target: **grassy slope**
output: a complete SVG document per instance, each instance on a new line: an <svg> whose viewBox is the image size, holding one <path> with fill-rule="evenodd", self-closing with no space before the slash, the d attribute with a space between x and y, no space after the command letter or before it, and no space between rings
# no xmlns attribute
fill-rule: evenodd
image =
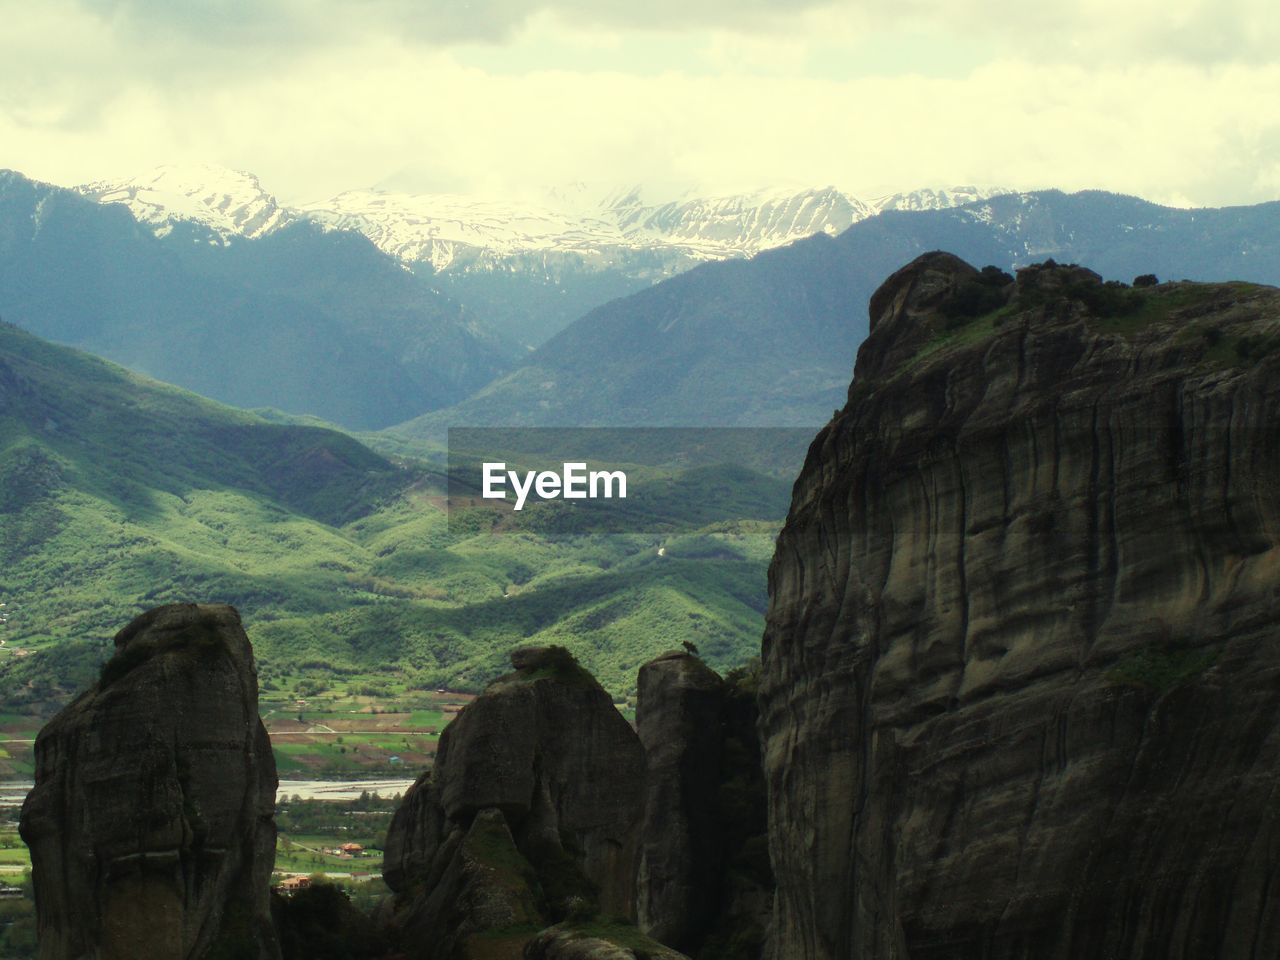
<svg viewBox="0 0 1280 960"><path fill-rule="evenodd" d="M423 415L393 428L398 434L437 439L451 425L710 425L785 426L822 423L845 396L857 343L866 335L866 298L883 274L873 274L824 234L752 258L708 264L592 310L534 351L519 368L452 407Z"/></svg>
<svg viewBox="0 0 1280 960"><path fill-rule="evenodd" d="M475 688L502 671L511 646L546 641L566 644L617 693L629 692L639 663L686 638L697 643L717 667L745 660L758 644L774 525L756 522L722 524L697 536L626 536L549 540L528 532L466 536L449 531L431 475L417 465L390 462L345 435L317 427L272 422L139 377L106 362L38 340L10 326L0 326L0 595L0 627L0 693L11 702L61 699L91 678L114 632L138 612L157 603L192 600L231 602L240 608L258 653L264 683L286 690L305 677L355 684L377 681L393 695L409 686Z"/></svg>

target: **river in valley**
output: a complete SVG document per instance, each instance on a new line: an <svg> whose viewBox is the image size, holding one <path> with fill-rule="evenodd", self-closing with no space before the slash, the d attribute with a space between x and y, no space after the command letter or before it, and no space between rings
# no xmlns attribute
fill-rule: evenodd
<svg viewBox="0 0 1280 960"><path fill-rule="evenodd" d="M377 793L384 798L390 798L398 794L403 795L414 781L410 779L380 779L376 780L342 781L328 780L280 780L277 796L278 800L298 796L305 800L323 800L338 801L358 798L362 792ZM33 785L30 781L0 781L0 808L20 806Z"/></svg>

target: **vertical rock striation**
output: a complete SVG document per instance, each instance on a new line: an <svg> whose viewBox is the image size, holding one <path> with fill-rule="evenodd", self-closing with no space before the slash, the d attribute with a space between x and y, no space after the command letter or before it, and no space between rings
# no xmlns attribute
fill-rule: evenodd
<svg viewBox="0 0 1280 960"><path fill-rule="evenodd" d="M772 566L760 702L772 856L778 884L771 952L778 960L865 958L1022 960L1248 958L1280 956L1280 806L1280 421L1280 291L1243 284L1164 284L1139 290L1103 282L1087 270L1048 263L1008 276L977 270L946 254L929 254L892 276L871 300L872 333L860 351L848 404L813 441Z"/></svg>
<svg viewBox="0 0 1280 960"><path fill-rule="evenodd" d="M436 958L469 955L475 937L487 937L488 948L518 957L526 941L547 923L593 915L633 919L638 838L644 797L644 758L640 741L601 686L561 648L527 648L513 652L514 672L494 682L458 715L441 736L434 769L414 784L395 816L386 841L384 878L398 896L392 922L413 957Z"/></svg>
<svg viewBox="0 0 1280 960"><path fill-rule="evenodd" d="M576 930L570 925L559 925L547 928L530 940L523 953L523 960L689 960L686 956L637 934L635 930L619 924L601 924L591 931Z"/></svg>
<svg viewBox="0 0 1280 960"><path fill-rule="evenodd" d="M645 664L639 673L637 724L646 755L645 811L637 888L637 911L640 927L653 938L693 956L757 960L761 957L771 911L774 884L768 861L765 805L757 722L758 661L720 677L694 655L670 651Z"/></svg>
<svg viewBox="0 0 1280 960"><path fill-rule="evenodd" d="M723 855L718 814L723 732L724 680L697 657L685 652L670 652L643 665L638 676L637 730L645 751L647 776L637 892L637 917L640 927L656 940L687 952L696 946L716 918Z"/></svg>
<svg viewBox="0 0 1280 960"><path fill-rule="evenodd" d="M274 858L276 771L267 735L258 717L256 676L251 648L235 609L225 606L170 605L144 613L115 636L115 652L96 685L56 716L36 740L36 783L22 810L21 832L32 853L41 960L138 960L279 957L269 913L269 881Z"/></svg>

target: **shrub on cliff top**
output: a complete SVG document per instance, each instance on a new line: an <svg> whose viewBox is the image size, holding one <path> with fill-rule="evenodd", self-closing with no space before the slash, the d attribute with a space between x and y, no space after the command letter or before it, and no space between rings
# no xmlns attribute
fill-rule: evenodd
<svg viewBox="0 0 1280 960"><path fill-rule="evenodd" d="M552 678L565 682L595 686L597 682L592 674L579 664L576 658L567 648L556 644L544 647L524 647L511 651L510 659L517 672L502 679L509 680L515 679L529 681L545 678Z"/></svg>
<svg viewBox="0 0 1280 960"><path fill-rule="evenodd" d="M1008 301L1008 286L1014 282L1012 276L997 267L990 265L983 268L978 275L961 280L937 307L944 320L946 329L953 329L1001 308Z"/></svg>

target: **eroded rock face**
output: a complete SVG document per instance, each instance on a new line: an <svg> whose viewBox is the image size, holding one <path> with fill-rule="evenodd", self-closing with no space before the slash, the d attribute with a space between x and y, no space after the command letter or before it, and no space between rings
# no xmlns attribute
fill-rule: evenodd
<svg viewBox="0 0 1280 960"><path fill-rule="evenodd" d="M479 812L465 830L454 828L441 846L431 875L415 881L417 886L390 919L403 945L413 957L452 958L473 956L472 939L478 937L485 941L488 956L520 958L525 940L544 924L536 898L537 876L532 866L518 850L502 813L493 807Z"/></svg>
<svg viewBox="0 0 1280 960"><path fill-rule="evenodd" d="M562 924L542 931L530 941L523 956L524 960L689 960L686 956L620 925L600 925L591 930L568 924Z"/></svg>
<svg viewBox="0 0 1280 960"><path fill-rule="evenodd" d="M936 253L905 267L871 300L873 332L861 350L848 405L819 435L810 450L772 566L760 702L777 896L771 951L776 958L1202 958L1280 956L1280 902L1271 879L1280 863L1280 642L1280 301L1280 291L1246 285L1167 284L1138 291L1104 284L1086 270L1049 264L1021 271L1016 285Z"/></svg>
<svg viewBox="0 0 1280 960"><path fill-rule="evenodd" d="M517 650L512 659L518 669L492 684L454 719L441 736L433 771L418 780L395 815L386 843L384 877L398 896L394 923L402 943L413 944L414 956L432 958L452 955L441 944L462 942L470 935L526 925L523 936L510 936L514 957L537 929L572 915L595 913L633 919L639 830L644 796L644 757L639 739L599 684L562 649ZM519 918L502 911L455 910L462 889L469 904L520 903ZM478 823L488 824L486 845L467 844ZM500 823L509 844L492 839Z"/></svg>
<svg viewBox="0 0 1280 960"><path fill-rule="evenodd" d="M269 882L274 858L276 771L267 735L258 717L256 676L251 648L235 610L227 606L171 605L150 610L115 636L116 653L104 668L100 682L57 715L40 733L36 745L36 785L23 807L20 831L31 849L42 960L245 957L269 959L280 955L270 925Z"/></svg>
<svg viewBox="0 0 1280 960"><path fill-rule="evenodd" d="M671 651L643 665L638 676L637 729L646 754L645 810L637 890L637 911L640 928L660 942L687 951L698 942L717 917L722 867L721 828L718 815L723 733L724 683L721 677L692 654Z"/></svg>

